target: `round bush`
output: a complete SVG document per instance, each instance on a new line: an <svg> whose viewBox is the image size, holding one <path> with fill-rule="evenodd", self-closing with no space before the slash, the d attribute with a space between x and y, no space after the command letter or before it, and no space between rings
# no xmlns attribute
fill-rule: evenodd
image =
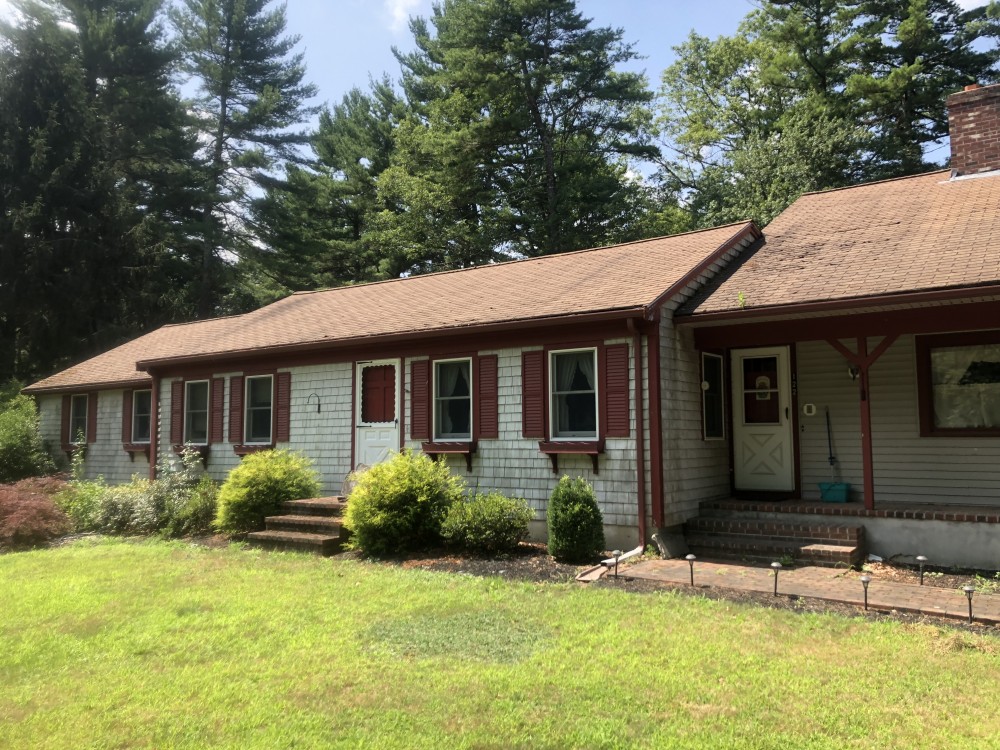
<svg viewBox="0 0 1000 750"><path fill-rule="evenodd" d="M69 532L71 526L68 518L56 505L50 497L29 487L15 485L0 488L0 548L16 549L40 545L59 537Z"/></svg>
<svg viewBox="0 0 1000 750"><path fill-rule="evenodd" d="M265 516L276 514L284 501L314 497L319 494L320 486L316 472L311 468L312 462L303 456L284 450L270 450L250 454L229 473L218 494L215 527L223 532L236 533L253 531L263 529Z"/></svg>
<svg viewBox="0 0 1000 750"><path fill-rule="evenodd" d="M590 562L604 550L605 543L602 518L593 489L581 476L573 479L563 475L550 497L547 512L548 545L549 553L559 561L577 563Z"/></svg>
<svg viewBox="0 0 1000 750"><path fill-rule="evenodd" d="M354 476L355 485L348 499L345 524L352 534L351 546L362 549L368 555L382 556L431 547L441 542L441 527L450 506L462 497L465 482L451 474L444 463L432 461L428 456L405 451Z"/></svg>
<svg viewBox="0 0 1000 750"><path fill-rule="evenodd" d="M478 494L451 504L442 527L442 537L447 544L482 554L492 554L512 551L528 536L528 526L535 513L523 498L510 498L497 491L484 494Z"/></svg>
<svg viewBox="0 0 1000 750"><path fill-rule="evenodd" d="M44 449L39 431L38 417L33 399L19 394L6 403L0 403L0 483L13 482L23 478L47 473L54 470L54 464Z"/></svg>

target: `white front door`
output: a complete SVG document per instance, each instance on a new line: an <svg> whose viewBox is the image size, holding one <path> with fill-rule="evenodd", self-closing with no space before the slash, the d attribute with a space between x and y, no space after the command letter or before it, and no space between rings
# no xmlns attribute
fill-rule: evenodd
<svg viewBox="0 0 1000 750"><path fill-rule="evenodd" d="M789 353L788 347L763 348L734 350L732 355L733 419L733 442L735 485L736 490L791 491L795 488Z"/></svg>
<svg viewBox="0 0 1000 750"><path fill-rule="evenodd" d="M400 360L380 360L357 363L355 391L356 395L355 412L356 435L355 468L374 465L387 459L392 452L399 450L399 402Z"/></svg>

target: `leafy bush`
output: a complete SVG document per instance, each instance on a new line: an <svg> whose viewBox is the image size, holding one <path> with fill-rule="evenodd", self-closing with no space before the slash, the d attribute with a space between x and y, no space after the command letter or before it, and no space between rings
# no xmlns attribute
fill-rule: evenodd
<svg viewBox="0 0 1000 750"><path fill-rule="evenodd" d="M245 457L241 463L231 471L219 491L217 500L218 506L215 527L221 531L233 533L252 531L263 528L265 516L275 514L284 501L318 496L320 486L316 472L311 469L312 462L303 456L284 450L270 450L251 454Z"/></svg>
<svg viewBox="0 0 1000 750"><path fill-rule="evenodd" d="M71 527L69 520L50 497L43 493L21 485L0 487L0 547L17 548L36 546L68 533Z"/></svg>
<svg viewBox="0 0 1000 750"><path fill-rule="evenodd" d="M441 527L450 506L462 498L464 486L462 479L451 474L444 462L435 462L425 455L405 451L352 477L356 483L349 497L345 525L353 534L351 545L371 555L380 556L429 547L441 543Z"/></svg>
<svg viewBox="0 0 1000 750"><path fill-rule="evenodd" d="M39 432L38 417L33 400L26 396L18 395L0 405L0 483L13 482L26 477L48 473L54 470L54 464L44 448Z"/></svg>
<svg viewBox="0 0 1000 750"><path fill-rule="evenodd" d="M523 498L510 498L496 491L484 494L477 494L452 504L442 526L442 537L447 544L464 548L470 551L482 553L512 552L527 536L529 523L535 514Z"/></svg>
<svg viewBox="0 0 1000 750"><path fill-rule="evenodd" d="M211 532L217 509L217 498L219 490L217 485L206 473L197 483L186 498L168 507L167 518L163 531L165 535L174 537L203 535Z"/></svg>
<svg viewBox="0 0 1000 750"><path fill-rule="evenodd" d="M100 476L96 480L91 481L79 479L70 480L63 489L54 496L53 500L68 517L74 530L79 532L92 531L98 529L97 520L103 497L109 488Z"/></svg>
<svg viewBox="0 0 1000 750"><path fill-rule="evenodd" d="M602 518L593 489L581 476L573 479L563 475L550 497L547 511L548 547L550 554L559 560L569 562L588 562L603 552L605 543Z"/></svg>

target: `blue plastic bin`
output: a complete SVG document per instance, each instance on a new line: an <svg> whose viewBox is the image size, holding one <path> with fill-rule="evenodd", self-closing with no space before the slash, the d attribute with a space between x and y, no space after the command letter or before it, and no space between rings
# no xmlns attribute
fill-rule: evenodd
<svg viewBox="0 0 1000 750"><path fill-rule="evenodd" d="M819 483L821 500L825 502L835 502L844 503L848 501L848 497L850 484L846 483Z"/></svg>

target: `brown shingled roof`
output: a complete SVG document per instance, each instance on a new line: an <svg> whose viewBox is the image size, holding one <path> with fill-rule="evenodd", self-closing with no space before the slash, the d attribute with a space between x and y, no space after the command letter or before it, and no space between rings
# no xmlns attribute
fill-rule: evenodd
<svg viewBox="0 0 1000 750"><path fill-rule="evenodd" d="M240 316L233 316L182 324L167 325L39 381L24 389L26 393L38 393L82 389L120 388L131 385L147 386L151 383L150 375L135 368L137 361L144 358L183 353L186 346L194 345L233 324Z"/></svg>
<svg viewBox="0 0 1000 750"><path fill-rule="evenodd" d="M295 347L358 343L383 338L449 331L586 314L640 310L656 301L663 293L701 263L758 229L747 222L706 230L612 246L380 282L295 294L241 317L216 335L185 347L185 357L192 359ZM173 357L147 357L146 363L158 363Z"/></svg>
<svg viewBox="0 0 1000 750"><path fill-rule="evenodd" d="M702 264L759 231L750 221L706 230L606 247L367 284L295 294L245 315L163 328L32 385L27 392L100 385L109 387L147 379L136 367L137 362L144 365L282 349L367 342L395 337L449 332L499 324L511 324L589 314L641 312Z"/></svg>
<svg viewBox="0 0 1000 750"><path fill-rule="evenodd" d="M715 279L683 307L683 314L720 313L807 303L870 298L914 292L980 286L1000 281L1000 175L950 180L947 170L928 174L803 195L764 229L765 244Z"/></svg>

